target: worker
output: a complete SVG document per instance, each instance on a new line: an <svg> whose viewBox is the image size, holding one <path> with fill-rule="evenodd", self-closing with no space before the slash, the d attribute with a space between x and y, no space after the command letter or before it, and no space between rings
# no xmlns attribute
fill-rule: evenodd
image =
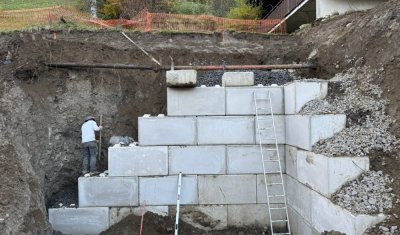
<svg viewBox="0 0 400 235"><path fill-rule="evenodd" d="M82 134L82 142L84 150L83 157L83 169L82 174L84 175L90 172L91 176L99 173L96 169L97 149L97 145L95 137L95 132L101 130L103 126L98 126L93 116L89 116L85 118L85 121L81 128Z"/></svg>

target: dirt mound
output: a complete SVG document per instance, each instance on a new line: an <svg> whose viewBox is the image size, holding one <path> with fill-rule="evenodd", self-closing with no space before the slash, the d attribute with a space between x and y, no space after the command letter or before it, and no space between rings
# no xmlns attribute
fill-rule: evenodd
<svg viewBox="0 0 400 235"><path fill-rule="evenodd" d="M170 235L174 234L175 217L169 216L166 217L160 216L150 212L147 212L143 218L143 227L142 234L147 235ZM259 228L231 228L226 230L216 231L206 231L198 229L180 220L179 225L179 234L186 235L233 235L240 234L255 235L259 235L263 233L263 229ZM100 235L139 235L140 233L141 217L130 215L118 223L112 226L106 231L101 233Z"/></svg>

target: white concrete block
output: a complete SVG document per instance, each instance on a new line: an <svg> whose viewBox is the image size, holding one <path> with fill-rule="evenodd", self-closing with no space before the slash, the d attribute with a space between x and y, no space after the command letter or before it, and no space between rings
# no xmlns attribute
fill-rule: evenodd
<svg viewBox="0 0 400 235"><path fill-rule="evenodd" d="M228 205L228 227L248 227L250 226L267 228L270 224L268 214L268 208L266 204L250 204L246 205ZM273 210L273 219L276 220L286 219L286 215L284 211L278 210ZM284 227L283 224L275 224L274 228L277 229L280 227ZM273 205L277 207L282 207L282 204Z"/></svg>
<svg viewBox="0 0 400 235"><path fill-rule="evenodd" d="M197 228L207 231L215 231L220 230L227 229L227 205L201 205L199 206L184 206L180 207L180 219L185 222ZM170 206L170 214L175 216L176 212L176 206Z"/></svg>
<svg viewBox="0 0 400 235"><path fill-rule="evenodd" d="M299 112L306 103L312 100L319 99L323 99L326 97L328 90L328 82L316 82L296 81L296 82L289 84L284 87L285 91L284 90L285 96L285 114L295 114Z"/></svg>
<svg viewBox="0 0 400 235"><path fill-rule="evenodd" d="M285 145L285 163L286 173L296 179L297 179L297 149L298 148L287 145Z"/></svg>
<svg viewBox="0 0 400 235"><path fill-rule="evenodd" d="M180 171L184 174L226 174L226 146L175 146L169 148L169 174L179 174Z"/></svg>
<svg viewBox="0 0 400 235"><path fill-rule="evenodd" d="M313 145L320 140L330 138L335 134L341 131L345 127L346 121L346 115L336 114L332 115L286 115L286 144L294 146L303 149L307 150L311 150Z"/></svg>
<svg viewBox="0 0 400 235"><path fill-rule="evenodd" d="M222 86L227 87L247 86L253 86L254 84L254 72L225 72L222 77Z"/></svg>
<svg viewBox="0 0 400 235"><path fill-rule="evenodd" d="M138 129L139 143L141 146L148 145L196 145L196 117L148 117L150 118L143 117L139 117Z"/></svg>
<svg viewBox="0 0 400 235"><path fill-rule="evenodd" d="M297 169L298 181L311 187L315 190L327 196L328 196L329 192L329 181L328 162L328 158L322 155L312 153L312 152L297 150Z"/></svg>
<svg viewBox="0 0 400 235"><path fill-rule="evenodd" d="M379 214L374 216L366 215L357 215L356 218L356 225L355 223L356 231L356 235L363 235L367 229L379 223L384 221L386 218L387 217L383 214Z"/></svg>
<svg viewBox="0 0 400 235"><path fill-rule="evenodd" d="M64 234L84 235L91 234L98 234L108 229L110 225L109 224L109 209L106 207L93 207L91 208L71 208L49 209L49 221L55 231L61 232Z"/></svg>
<svg viewBox="0 0 400 235"><path fill-rule="evenodd" d="M274 141L275 136L272 127L273 129L273 121L275 125L276 136L278 144L286 144L285 116L281 115L275 115L274 117L274 121L273 120L269 118L263 119L259 119L255 121L256 129L257 130L257 121L258 123L258 128L262 129L263 128L270 128L266 130L260 130L261 135L261 137L257 131L256 130L256 143L260 143L259 142L261 138L262 144L275 144L275 139ZM268 116L260 116L261 118L264 117L270 117Z"/></svg>
<svg viewBox="0 0 400 235"><path fill-rule="evenodd" d="M264 99L269 97L268 94L269 91L271 95L272 109L274 114L284 114L284 102L283 87L251 87L247 88L240 87L242 88L226 88L226 115L255 115L255 107L254 92L256 95L257 99ZM259 110L257 114L271 114L270 109L271 105L269 100L258 100L256 105L260 108L266 108L266 110Z"/></svg>
<svg viewBox="0 0 400 235"><path fill-rule="evenodd" d="M298 213L307 221L311 222L311 216L312 218L311 212L313 205L312 198L311 194L312 190L308 188L304 185L302 184L292 177L287 175L287 203Z"/></svg>
<svg viewBox="0 0 400 235"><path fill-rule="evenodd" d="M250 146L227 146L227 174L259 174L263 173L262 160L260 146L258 145L254 145ZM279 170L279 166L278 162L266 162L265 167L266 171L270 172ZM278 148L280 155L282 170L285 173L285 161L284 146L280 145ZM264 157L266 160L277 159L277 155L276 151L268 151L264 150ZM266 149L275 148L275 145L265 145L264 148Z"/></svg>
<svg viewBox="0 0 400 235"><path fill-rule="evenodd" d="M185 116L194 115L198 116L205 115L225 115L225 89L220 87L204 87L206 88L199 87L194 88L167 88L167 110L169 116Z"/></svg>
<svg viewBox="0 0 400 235"><path fill-rule="evenodd" d="M198 141L198 145L212 145L235 144L254 144L255 140L254 117L243 117L225 116L223 117L198 117L197 121Z"/></svg>
<svg viewBox="0 0 400 235"><path fill-rule="evenodd" d="M137 177L81 177L78 179L79 199L79 205L82 207L110 206L133 206L138 205L138 181Z"/></svg>
<svg viewBox="0 0 400 235"><path fill-rule="evenodd" d="M313 229L311 225L310 226L309 221L305 220L298 212L291 207L289 205L288 209L291 231L293 235L313 235ZM318 235L320 234L319 232Z"/></svg>
<svg viewBox="0 0 400 235"><path fill-rule="evenodd" d="M199 202L201 204L243 204L256 203L256 175L221 175L219 176L198 176Z"/></svg>
<svg viewBox="0 0 400 235"><path fill-rule="evenodd" d="M166 72L166 82L168 87L195 87L197 84L197 71L195 70L171 70Z"/></svg>
<svg viewBox="0 0 400 235"><path fill-rule="evenodd" d="M329 169L328 168L329 176L329 195L333 194L345 184L348 182L357 178L365 171L369 171L369 157L331 157L328 159Z"/></svg>
<svg viewBox="0 0 400 235"><path fill-rule="evenodd" d="M264 176L263 174L261 175L257 175L257 203L267 203L266 186L264 182ZM285 187L285 191L287 191L286 186L287 188L286 181L286 175L283 175L283 185L269 185L268 187L268 191L270 196L277 195L283 195L285 194L283 188L283 186ZM280 175L279 174L275 174L273 175L267 175L267 184L276 183L281 183ZM282 197L273 197L271 198L270 199L270 203L279 204L284 204L284 198Z"/></svg>
<svg viewBox="0 0 400 235"><path fill-rule="evenodd" d="M153 146L149 147L135 146L133 147L110 147L108 150L108 166L109 176L140 176L163 175L168 175L168 147Z"/></svg>
<svg viewBox="0 0 400 235"><path fill-rule="evenodd" d="M139 177L139 198L140 204L153 205L176 205L178 185L178 176L169 176L165 177L156 177L152 178L146 177ZM189 204L198 204L197 177L198 176L182 176L181 197L180 202L182 205Z"/></svg>
<svg viewBox="0 0 400 235"><path fill-rule="evenodd" d="M136 216L141 216L143 211L144 213L148 212L151 212L157 214L161 216L167 216L169 211L169 210L168 206L145 206L143 207L114 207L110 208L110 226L114 226L113 225L118 223L128 216L132 214Z"/></svg>

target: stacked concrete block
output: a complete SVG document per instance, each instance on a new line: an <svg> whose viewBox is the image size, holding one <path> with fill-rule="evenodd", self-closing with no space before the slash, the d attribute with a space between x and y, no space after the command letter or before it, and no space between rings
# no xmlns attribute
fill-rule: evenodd
<svg viewBox="0 0 400 235"><path fill-rule="evenodd" d="M198 145L219 145L250 144L255 144L255 136L254 117L245 117L223 116L218 117L198 117L197 121L198 141Z"/></svg>
<svg viewBox="0 0 400 235"><path fill-rule="evenodd" d="M281 179L279 174L269 174L267 175L266 175L268 187L268 191L270 198L269 197L269 202L273 204L284 204L285 200L285 198L280 196L275 196L278 195L284 195L287 193L283 191L283 189L282 185L271 185L269 184L276 183L281 183ZM263 174L261 175L257 175L257 203L267 203L267 198L266 187ZM283 186L285 187L285 191L287 191L286 189L287 185L286 180L286 175L283 175Z"/></svg>
<svg viewBox="0 0 400 235"><path fill-rule="evenodd" d="M168 146L151 146L147 147L137 146L132 147L110 147L108 150L108 164L109 176L145 176L168 175Z"/></svg>
<svg viewBox="0 0 400 235"><path fill-rule="evenodd" d="M49 209L49 221L55 231L63 232L61 233L66 234L81 235L94 234L98 234L108 229L110 225L109 224L109 208L105 207L93 207L91 208L69 208Z"/></svg>
<svg viewBox="0 0 400 235"><path fill-rule="evenodd" d="M195 70L180 70L174 71L176 70L171 70L166 72L166 82L168 87L195 87L197 84L197 71Z"/></svg>
<svg viewBox="0 0 400 235"><path fill-rule="evenodd" d="M178 176L167 176L165 177L141 177L139 180L139 200L141 205L175 205L177 200L178 180ZM198 204L199 200L198 201L197 180L197 176L182 176L182 185L180 202L182 205L193 204Z"/></svg>
<svg viewBox="0 0 400 235"><path fill-rule="evenodd" d="M290 115L286 116L285 124L286 132L286 144L290 145L306 150L312 150L312 146L320 140L328 138L339 132L344 128L346 124L346 115L334 114L336 115Z"/></svg>
<svg viewBox="0 0 400 235"><path fill-rule="evenodd" d="M140 117L138 121L138 127L139 144L142 146L151 145L155 146L164 145L196 145L196 117Z"/></svg>
<svg viewBox="0 0 400 235"><path fill-rule="evenodd" d="M235 146L227 146L227 174L262 174L263 172L262 160L260 146L256 145L246 146L242 146L239 145ZM265 170L268 172L275 171L279 170L279 166L278 162L268 162L265 166ZM280 145L278 148L280 155L282 170L285 173L285 161L284 146ZM269 160L273 159L277 159L277 151L264 151L264 159ZM275 148L275 145L267 145L263 148L268 149Z"/></svg>
<svg viewBox="0 0 400 235"><path fill-rule="evenodd" d="M80 177L78 181L79 197L79 205L82 207L86 207L107 206L111 207L116 206L138 206L138 177Z"/></svg>
<svg viewBox="0 0 400 235"><path fill-rule="evenodd" d="M364 172L369 170L369 157L329 157L311 152L296 149L293 147L287 147L288 151L286 155L286 160L287 174L304 184L308 185L314 190L322 194L327 197L329 197L345 184L350 181L356 178Z"/></svg>
<svg viewBox="0 0 400 235"><path fill-rule="evenodd" d="M255 105L254 94L258 100L257 102L257 106L262 108L266 108L266 110L259 110L257 114L271 114L270 110L271 106L268 93L269 94L270 92L273 114L284 114L284 100L283 87L252 87L230 88L226 88L226 115L255 115Z"/></svg>
<svg viewBox="0 0 400 235"><path fill-rule="evenodd" d="M284 97L285 103L285 114L295 114L299 112L306 103L312 100L325 98L328 92L328 82L315 82L298 81L284 86L285 99Z"/></svg>
<svg viewBox="0 0 400 235"><path fill-rule="evenodd" d="M303 218L297 211L292 208L293 207L288 206L288 210L290 223L291 229L292 234L297 235L301 235L305 234L310 235L319 235L322 233L317 232L308 221Z"/></svg>
<svg viewBox="0 0 400 235"><path fill-rule="evenodd" d="M249 86L253 86L254 84L254 73L252 72L225 72L222 77L222 86L227 87L234 87Z"/></svg>
<svg viewBox="0 0 400 235"><path fill-rule="evenodd" d="M260 118L256 119L255 123L256 129L256 143L259 144L261 139L262 143L263 144L275 144L275 135L276 134L277 143L280 144L285 144L286 142L286 137L285 116L279 115L281 116L274 116L274 121L270 118L267 116L260 116ZM273 129L271 129L275 124L275 134L274 133ZM261 129L266 128L266 131Z"/></svg>
<svg viewBox="0 0 400 235"><path fill-rule="evenodd" d="M169 116L186 116L190 115L194 116L201 115L205 116L212 115L225 115L225 89L220 87L198 87L194 88L167 88L167 111Z"/></svg>
<svg viewBox="0 0 400 235"><path fill-rule="evenodd" d="M143 212L151 212L155 214L157 214L161 216L166 216L169 214L169 210L168 206L146 206L144 207L111 207L109 210L109 220L110 226L112 226L123 220L125 218L130 215L141 216ZM142 210L145 209L144 211Z"/></svg>
<svg viewBox="0 0 400 235"><path fill-rule="evenodd" d="M214 205L235 204L249 204L256 203L256 175L220 175L216 176L198 176L199 204L209 205L214 204Z"/></svg>
<svg viewBox="0 0 400 235"><path fill-rule="evenodd" d="M312 194L311 196L312 191L304 185L300 183L295 179L287 174L287 201L288 205L289 205L307 221L311 221L311 211L313 206L312 203Z"/></svg>
<svg viewBox="0 0 400 235"><path fill-rule="evenodd" d="M226 174L226 146L174 146L169 148L169 175L181 173L185 174Z"/></svg>

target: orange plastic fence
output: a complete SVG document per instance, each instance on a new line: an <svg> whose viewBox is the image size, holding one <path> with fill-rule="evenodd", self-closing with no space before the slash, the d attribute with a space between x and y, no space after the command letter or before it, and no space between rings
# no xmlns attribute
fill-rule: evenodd
<svg viewBox="0 0 400 235"><path fill-rule="evenodd" d="M130 20L121 19L117 20L106 20L92 19L90 15L71 8L61 7L44 8L14 11L0 11L0 29L18 29L33 25L37 25L52 24L59 21L62 15L66 20L110 28L115 27L134 29L147 32L154 31L198 32L221 32L227 30L242 32L267 33L282 20L280 19L252 20L246 20L230 19L205 15L187 15L159 13L149 13L146 9ZM283 24L272 33L286 33L286 25Z"/></svg>

